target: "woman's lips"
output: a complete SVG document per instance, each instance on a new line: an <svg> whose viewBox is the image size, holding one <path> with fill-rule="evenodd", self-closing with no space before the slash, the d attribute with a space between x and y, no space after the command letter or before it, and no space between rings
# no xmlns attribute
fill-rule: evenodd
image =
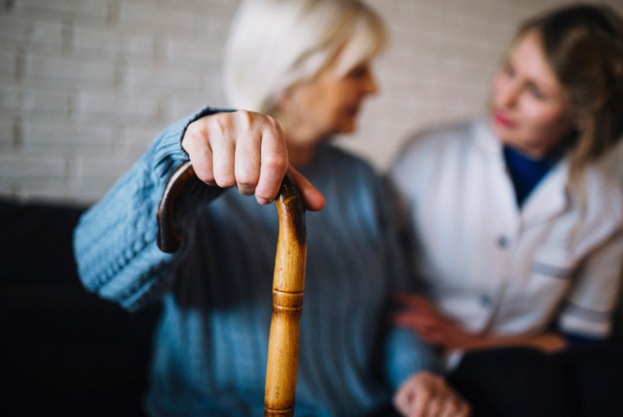
<svg viewBox="0 0 623 417"><path fill-rule="evenodd" d="M515 126L515 122L510 119L505 113L499 110L495 110L493 114L494 120L499 124L505 127L511 128Z"/></svg>

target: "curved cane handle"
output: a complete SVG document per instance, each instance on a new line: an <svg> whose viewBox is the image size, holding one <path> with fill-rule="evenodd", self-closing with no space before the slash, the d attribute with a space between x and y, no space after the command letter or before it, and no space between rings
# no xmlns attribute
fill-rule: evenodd
<svg viewBox="0 0 623 417"><path fill-rule="evenodd" d="M299 327L303 298L307 247L305 218L302 198L290 174L285 175L276 202L279 218L279 231L273 280L273 305L269 340L264 409L265 416L291 417L294 411L299 345ZM183 237L173 229L175 202L186 183L196 175L190 161L180 165L171 176L166 186L158 209L157 218L159 227L158 246L163 252L175 252L179 247Z"/></svg>
<svg viewBox="0 0 623 417"><path fill-rule="evenodd" d="M174 224L174 217L175 203L181 191L184 187L195 175L194 169L190 161L187 161L178 166L169 178L165 187L157 212L158 229L157 244L161 251L168 253L172 253L178 250L182 240L182 236L175 231Z"/></svg>

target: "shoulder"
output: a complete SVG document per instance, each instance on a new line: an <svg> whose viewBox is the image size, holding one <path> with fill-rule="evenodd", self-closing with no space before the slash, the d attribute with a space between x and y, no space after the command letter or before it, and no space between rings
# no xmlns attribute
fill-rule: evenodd
<svg viewBox="0 0 623 417"><path fill-rule="evenodd" d="M607 174L598 166L592 165L587 168L577 186L571 186L567 188L569 207L567 214L570 221L577 225L574 234L574 250L579 254L585 254L595 249L623 231L623 187L617 179Z"/></svg>
<svg viewBox="0 0 623 417"><path fill-rule="evenodd" d="M472 145L476 136L484 123L483 119L470 119L442 126L440 126L413 133L408 137L405 143L399 151L392 165L393 166L400 166L406 164L411 164L419 160L428 159L437 155L441 155L456 149L463 148Z"/></svg>
<svg viewBox="0 0 623 417"><path fill-rule="evenodd" d="M587 214L599 218L603 218L610 219L618 224L618 228L623 227L623 186L619 179L609 174L599 166L592 165L587 168L585 179L585 183L587 210Z"/></svg>
<svg viewBox="0 0 623 417"><path fill-rule="evenodd" d="M375 170L370 162L362 157L354 154L353 153L338 146L330 144L327 144L322 147L323 157L332 161L337 162L369 172L375 172Z"/></svg>
<svg viewBox="0 0 623 417"><path fill-rule="evenodd" d="M318 159L317 167L324 172L333 172L332 176L338 181L344 182L359 181L371 181L376 182L380 177L379 173L371 163L367 160L348 151L333 145L328 144L322 146L320 150L321 155Z"/></svg>
<svg viewBox="0 0 623 417"><path fill-rule="evenodd" d="M453 123L448 125L438 126L417 132L410 135L403 147L403 151L409 151L415 148L441 148L457 142L470 140L475 136L478 129L482 123L482 119L471 119Z"/></svg>
<svg viewBox="0 0 623 417"><path fill-rule="evenodd" d="M352 204L370 208L375 207L377 211L387 196L388 191L383 178L374 166L367 160L337 146L327 144L322 145L312 167L300 171L326 196L328 207L331 201L339 205Z"/></svg>
<svg viewBox="0 0 623 417"><path fill-rule="evenodd" d="M391 164L389 173L392 183L399 189L410 193L430 186L439 176L444 174L446 168L450 166L463 166L462 162L475 155L486 155L490 153L488 149L495 149L497 142L488 129L484 119L471 119L417 133L411 136ZM476 148L485 152L475 152Z"/></svg>

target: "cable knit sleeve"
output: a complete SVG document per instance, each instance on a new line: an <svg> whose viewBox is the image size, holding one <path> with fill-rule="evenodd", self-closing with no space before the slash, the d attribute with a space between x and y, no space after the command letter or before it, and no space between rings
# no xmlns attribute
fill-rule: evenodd
<svg viewBox="0 0 623 417"><path fill-rule="evenodd" d="M81 218L74 232L74 253L82 283L90 291L98 293L101 297L118 303L128 310L137 310L150 301L157 299L170 287L174 278L171 272L173 262L177 255L160 252L156 244L157 230L156 212L167 180L175 168L188 158L181 146L181 139L188 125L201 117L224 110L219 110L206 107L192 116L172 124L156 137L144 155L117 182L102 200L89 209ZM191 198L197 199L197 204L206 203L216 195L215 187L204 186L201 193L194 193Z"/></svg>

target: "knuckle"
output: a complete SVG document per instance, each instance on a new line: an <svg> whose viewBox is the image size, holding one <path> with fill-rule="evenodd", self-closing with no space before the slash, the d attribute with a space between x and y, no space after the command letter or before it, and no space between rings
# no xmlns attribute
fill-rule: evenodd
<svg viewBox="0 0 623 417"><path fill-rule="evenodd" d="M396 396L394 397L392 402L394 407L398 410L405 414L407 413L408 408L405 403L405 400L401 394L400 396Z"/></svg>
<svg viewBox="0 0 623 417"><path fill-rule="evenodd" d="M210 125L210 130L211 134L222 135L224 134L227 129L227 126L231 123L228 123L229 119L229 115L225 115L225 116L217 118L212 119Z"/></svg>
<svg viewBox="0 0 623 417"><path fill-rule="evenodd" d="M281 131L281 127L279 123L278 123L276 119L269 115L267 115L266 118L269 125L274 129L278 131Z"/></svg>
<svg viewBox="0 0 623 417"><path fill-rule="evenodd" d="M214 184L215 182L214 176L210 173L202 173L196 172L197 177L203 182L207 184Z"/></svg>
<svg viewBox="0 0 623 417"><path fill-rule="evenodd" d="M201 142L205 136L202 127L196 122L192 122L187 128L182 141L183 145L189 145L191 146Z"/></svg>
<svg viewBox="0 0 623 417"><path fill-rule="evenodd" d="M235 176L230 172L226 169L222 168L214 171L214 181L219 187L226 188L235 186L236 184Z"/></svg>
<svg viewBox="0 0 623 417"><path fill-rule="evenodd" d="M203 182L209 184L214 184L215 182L214 176L211 171L205 171L195 170L196 174L197 177Z"/></svg>
<svg viewBox="0 0 623 417"><path fill-rule="evenodd" d="M202 181L207 182L213 180L213 174L212 157L211 153L207 147L203 146L193 146L185 150L187 151L193 166L196 176Z"/></svg>
<svg viewBox="0 0 623 417"><path fill-rule="evenodd" d="M420 395L421 395L428 398L432 397L434 394L433 390L429 387L423 387L421 388L420 389Z"/></svg>
<svg viewBox="0 0 623 417"><path fill-rule="evenodd" d="M256 179L251 176L239 176L237 179L237 185L239 189L240 189L242 193L248 195L253 193L255 189L256 185Z"/></svg>
<svg viewBox="0 0 623 417"><path fill-rule="evenodd" d="M228 188L237 185L235 180L233 178L225 176L215 176L215 181L218 186L222 188Z"/></svg>
<svg viewBox="0 0 623 417"><path fill-rule="evenodd" d="M196 176L202 181L207 183L214 182L214 177L212 169L211 164L202 159L198 161L193 161L193 166Z"/></svg>
<svg viewBox="0 0 623 417"><path fill-rule="evenodd" d="M253 195L253 189L248 187L241 186L239 183L237 186L237 188L240 194L247 196Z"/></svg>
<svg viewBox="0 0 623 417"><path fill-rule="evenodd" d="M272 153L265 156L262 161L262 165L266 166L268 168L274 170L281 170L285 171L287 169L287 165L288 161L286 156L274 153Z"/></svg>
<svg viewBox="0 0 623 417"><path fill-rule="evenodd" d="M251 112L247 110L240 110L235 113L238 119L238 120L242 127L246 129L250 129L251 126L253 121L253 117L252 112Z"/></svg>
<svg viewBox="0 0 623 417"><path fill-rule="evenodd" d="M447 409L452 413L457 413L460 409L460 403L457 399L453 398L447 401Z"/></svg>

